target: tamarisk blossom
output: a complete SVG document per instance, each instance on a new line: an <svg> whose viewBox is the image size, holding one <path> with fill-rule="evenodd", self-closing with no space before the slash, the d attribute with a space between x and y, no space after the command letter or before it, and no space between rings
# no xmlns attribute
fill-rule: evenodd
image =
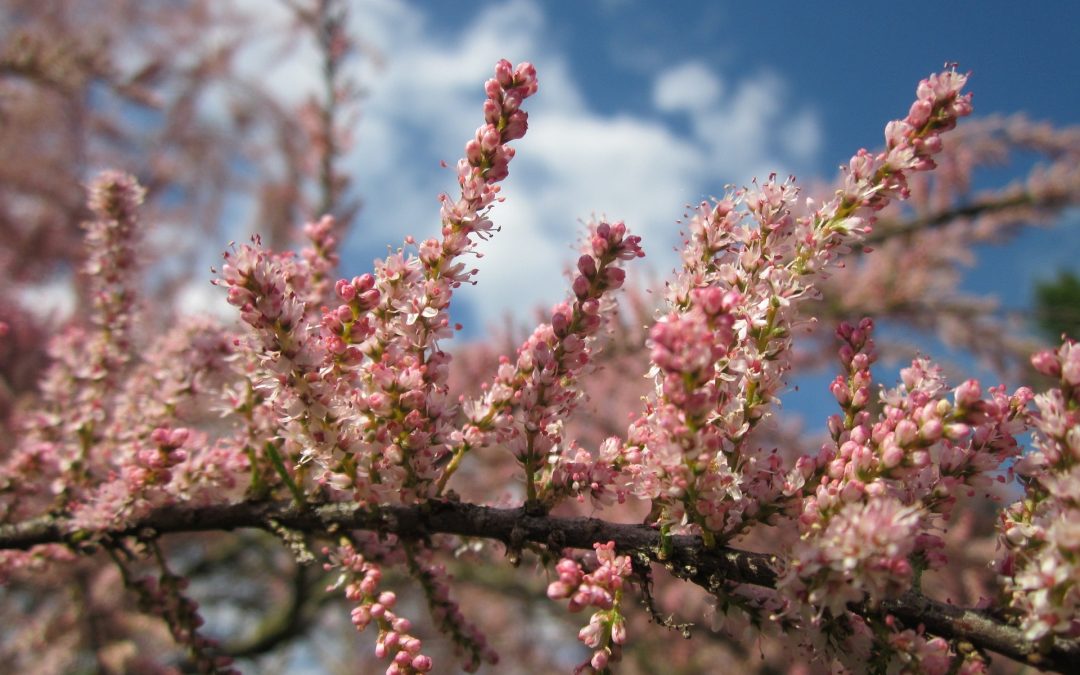
<svg viewBox="0 0 1080 675"><path fill-rule="evenodd" d="M138 277L137 253L140 236L137 212L146 192L131 175L108 170L90 183L88 204L96 219L85 223L87 260L82 270L90 298L90 330L72 324L59 331L50 342L49 351L54 360L41 382L42 410L22 419L18 446L0 469L0 517L26 515L53 507L64 509L83 506L100 481L107 479L115 467L112 454L101 450L115 431L116 416L113 408L131 358Z"/></svg>
<svg viewBox="0 0 1080 675"><path fill-rule="evenodd" d="M432 671L433 664L431 658L421 653L422 641L410 633L412 626L409 620L396 615L393 611L398 599L392 591L379 591L378 586L382 576L381 569L369 561L346 540L334 550L324 549L324 554L329 555L329 561L323 565L326 571L341 570L338 580L326 590L331 591L344 586L345 597L356 604L351 613L351 619L358 631L363 631L374 622L379 631L375 649L376 656L381 659L390 659L391 663L385 671L387 675L410 675Z"/></svg>
<svg viewBox="0 0 1080 675"><path fill-rule="evenodd" d="M959 498L987 489L1002 467L1018 475L1029 493L1001 519L1005 558L998 564L1017 624L1051 651L1078 634L1077 421L1080 351L1073 343L1035 358L1035 366L1061 386L1037 398L1023 388L1010 395L969 380L950 390L936 365L919 358L901 373L902 384L874 395L871 368L877 357L870 320L838 328L842 372L829 388L840 406L822 450L787 467L777 452L763 452L750 440L778 398L789 368L798 305L813 296L834 257L860 242L880 208L906 194L909 175L932 167L942 132L969 110L961 76L948 72L924 82L906 120L889 124L886 152L854 156L837 197L816 210L801 204L793 182L770 179L701 207L689 223L685 261L648 340L655 389L625 440L609 437L595 452L566 437L563 424L582 401L582 378L594 365L599 333L616 310L611 296L624 282L623 262L644 254L621 222L591 223L568 296L498 370L483 394L456 407L449 401L443 340L452 334L447 312L452 292L475 275L461 259L495 229L488 216L527 120L520 103L537 89L534 71L503 61L486 87L485 120L458 165L459 197L442 196L442 237L407 243L367 274L330 283L338 258L334 222L328 216L304 228L312 245L298 255L267 252L257 240L229 251L220 280L248 328L242 337L193 320L157 334L154 323L134 332L131 269L104 270L133 251L137 184L122 175L106 176L96 197L94 316L90 330L64 332L41 409L21 422L26 432L0 467L0 519L9 542L62 541L65 545L0 556L0 578L28 578L41 565L104 549L145 611L162 617L197 669L216 673L229 665L212 639L200 634L202 618L156 542L159 533L205 527L201 514L223 527L256 525L276 532L300 554L307 537L340 536L324 569L337 572L357 630L376 625L375 652L394 674L434 670L395 593L380 587L384 569L399 565L419 584L434 620L469 670L497 657L449 594L450 576L435 556L463 543L454 532L502 539L513 555L525 549L560 553L548 597L567 600L571 612L594 608L578 637L592 652L577 671L609 672L627 639L625 596L633 562L655 560L708 589L714 618L742 612L754 627L781 630L850 666L938 673L985 671L985 661L964 646L966 628L952 618L937 626L933 607L911 619L907 600L884 604L918 585L920 571L944 564L940 533ZM511 512L437 499L469 451L492 444L503 445L523 468L527 505ZM543 513L570 497L604 503L635 497L653 502L647 522L663 530L659 538L637 526L549 517ZM696 537L673 541L670 532L700 533L707 547L724 543L756 524L776 525L784 518L797 541L780 541L776 557L733 550L701 551ZM130 575L133 554L152 554L160 573L156 582ZM1016 460L1025 422L1037 429L1036 452ZM229 430L204 418L222 405L239 423ZM562 545L588 546L602 532L594 553L573 558ZM293 494L296 508L284 507L274 473ZM999 617L985 617L995 632L1019 633ZM234 500L248 468L252 485L242 501ZM303 615L302 577L298 575L294 609ZM1000 644L975 630L975 649ZM644 604L659 618L643 577ZM342 529L373 528L370 539Z"/></svg>
<svg viewBox="0 0 1080 675"><path fill-rule="evenodd" d="M1025 430L1024 411L1033 394L1026 387L1007 397L1003 387L993 388L984 399L978 382L970 379L949 392L940 369L921 357L901 372L902 386L880 393L881 411L876 421L871 419L871 365L877 360L872 321L864 319L856 326L842 322L835 333L842 343L839 353L844 372L829 386L843 413L831 416L828 424L832 438L816 456L802 455L786 481L786 493L803 497L797 523L801 537L794 547L778 587L791 603L787 613L801 614L807 624L837 634L850 632L849 605L867 600L874 604L909 590L920 572L945 565L944 541L930 530L945 528L958 496L989 488L991 474L1020 451L1015 436ZM843 619L848 627L828 624Z"/></svg>
<svg viewBox="0 0 1080 675"><path fill-rule="evenodd" d="M1031 362L1040 373L1058 380L1058 386L1034 398L1036 410L1028 416L1035 431L1033 438L1034 451L1024 455L1014 467L1026 487L1025 498L1009 506L1000 516L998 527L1004 555L995 563L1011 599L1011 607L1020 613L1022 627L1029 640L1043 640L1052 635L1071 638L1080 637L1080 345L1068 339L1058 350L1036 353Z"/></svg>
<svg viewBox="0 0 1080 675"><path fill-rule="evenodd" d="M624 616L620 613L624 586L633 569L629 556L615 554L615 543L610 541L603 544L598 542L594 544L595 555L590 555L586 563L593 571L586 573L580 563L571 558L562 558L556 566L558 580L550 583L547 590L548 597L552 599L569 598L568 610L576 613L590 606L598 608L591 616L588 624L579 631L578 639L594 651L589 661L578 666L574 672L606 672L609 665L621 659L621 650L627 636Z"/></svg>
<svg viewBox="0 0 1080 675"><path fill-rule="evenodd" d="M770 411L784 385L784 375L791 368L792 336L798 303L817 294L813 285L837 255L850 249L868 231L878 212L893 200L907 197L907 174L934 168L932 156L941 149L940 136L971 111L970 96L960 94L967 77L948 69L921 82L907 118L886 125L886 150L875 155L861 149L844 168L844 179L835 197L806 216L799 217L798 191L791 180L780 182L773 175L765 183L733 192L721 200L701 204L689 223L682 269L668 289L669 312L653 327L650 337L657 387L642 416L630 426L624 450L624 473L635 496L653 501L655 521L668 531L700 531L710 542L729 539L757 520L766 522L784 506L781 459L750 446L746 436Z"/></svg>
<svg viewBox="0 0 1080 675"><path fill-rule="evenodd" d="M82 271L86 278L92 307L90 322L96 329L89 335L74 327L59 333L50 346L50 353L58 357L42 382L43 395L54 402L57 417L44 422L52 428L47 434L62 440L56 450L60 453L64 482L73 490L92 481L95 469L104 458L93 455L108 422L107 410L112 397L120 385L120 376L132 353L132 330L136 305L138 276L137 251L140 234L136 214L146 192L131 175L107 170L89 185L88 206L96 217L85 224L87 259ZM73 448L70 439L78 439Z"/></svg>
<svg viewBox="0 0 1080 675"><path fill-rule="evenodd" d="M406 258L401 250L376 265L373 289L378 304L370 310L374 319L370 335L358 347L366 357L359 365L358 378L364 392L357 398L363 442L380 450L356 463L344 463L340 472L358 492L400 490L402 496L426 496L449 449L454 431L454 408L448 399L447 379L450 356L438 348L437 339L451 337L448 309L453 289L470 281L475 272L458 259L473 251L478 240L490 236L495 226L486 215L498 197L500 181L507 177L514 149L507 144L526 135L528 115L519 106L538 89L535 68L527 62L514 67L505 59L496 64L494 77L485 83L486 99L483 106L485 123L465 146L465 156L456 164L460 193L456 201L445 194L441 196L442 239L428 239L418 244L418 255ZM350 344L349 335L341 332L341 343Z"/></svg>
<svg viewBox="0 0 1080 675"><path fill-rule="evenodd" d="M351 489L358 500L376 502L425 496L439 469L439 460L448 453L454 409L447 399L447 369L450 358L436 342L451 335L447 310L454 287L470 281L475 272L458 259L472 251L478 238L489 236L494 228L486 213L498 198L499 182L506 177L514 151L507 143L525 135L528 115L519 106L538 89L532 64L513 66L505 60L497 63L494 77L485 84L484 123L469 142L457 167L460 197L441 196L442 237L418 243L416 256L399 250L376 264L374 273L336 282L334 290L340 304L325 311L317 324L305 317L297 280L327 270L313 262L301 267L262 251L257 243L228 254L222 280L229 288L229 300L261 337L253 347L273 376L261 383L276 402L287 431L283 436L291 455L303 461L314 460L322 473L317 477L340 489ZM309 229L318 238L326 228L317 225Z"/></svg>
<svg viewBox="0 0 1080 675"><path fill-rule="evenodd" d="M466 402L464 409L470 422L454 438L457 448L446 473L447 478L455 469L466 451L496 442L505 444L525 469L527 501L552 503L569 492L575 492L583 481L585 486L598 486L611 481L582 480L576 467L582 459L572 447L571 453L557 454L562 438L563 420L574 410L583 395L577 383L589 365L595 337L615 308L610 292L622 287L625 275L620 262L643 256L639 237L628 234L624 223L591 223L572 283L573 301L560 303L553 308L550 323L542 323L519 348L516 361L502 357L493 383L478 400ZM612 457L602 456L597 463L584 459L595 471L602 471ZM540 470L551 470L550 474L541 477Z"/></svg>

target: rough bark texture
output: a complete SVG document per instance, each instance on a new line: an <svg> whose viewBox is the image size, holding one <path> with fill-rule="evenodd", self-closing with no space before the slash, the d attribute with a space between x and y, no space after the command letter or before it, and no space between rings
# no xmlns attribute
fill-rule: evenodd
<svg viewBox="0 0 1080 675"><path fill-rule="evenodd" d="M729 582L775 587L780 561L774 556L725 547L708 549L698 536L673 536L665 546L658 530L644 525L610 523L601 519L556 517L526 508L494 508L453 501L430 501L415 505L365 508L355 504L327 504L298 508L293 502L250 502L194 508L173 507L156 510L138 523L108 532L106 537L138 536L143 538L182 532L225 531L243 528L256 528L273 531L282 527L312 533L331 533L337 529L360 529L391 533L406 539L420 539L437 533L498 540L513 554L527 544L541 544L557 552L565 548L590 549L594 542L614 541L619 551L662 565L675 576L712 591ZM861 614L888 612L912 628L921 624L931 633L968 642L976 648L989 650L1044 669L1070 673L1080 672L1080 642L1058 640L1044 652L1025 638L1020 630L983 612L941 603L913 591L874 607L853 608ZM72 530L62 518L48 516L21 523L0 526L0 549L28 549L39 544L66 543L83 551L95 542Z"/></svg>

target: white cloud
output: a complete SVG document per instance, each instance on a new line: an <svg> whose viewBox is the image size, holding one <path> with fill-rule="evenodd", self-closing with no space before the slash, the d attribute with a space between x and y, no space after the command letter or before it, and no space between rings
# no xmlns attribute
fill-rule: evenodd
<svg viewBox="0 0 1080 675"><path fill-rule="evenodd" d="M821 150L823 141L822 132L822 125L816 114L812 110L804 109L795 112L780 128L778 138L782 147L798 160L805 163L809 163L815 159Z"/></svg>
<svg viewBox="0 0 1080 675"><path fill-rule="evenodd" d="M722 81L703 64L698 61L689 61L663 71L656 79L653 90L653 102L658 109L664 111L701 111L716 105L723 91Z"/></svg>

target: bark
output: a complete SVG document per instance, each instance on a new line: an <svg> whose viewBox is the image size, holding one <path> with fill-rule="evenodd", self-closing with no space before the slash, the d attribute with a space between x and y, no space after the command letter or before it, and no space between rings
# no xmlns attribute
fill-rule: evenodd
<svg viewBox="0 0 1080 675"><path fill-rule="evenodd" d="M438 533L497 540L504 544L510 553L518 553L525 544L542 544L557 553L565 548L591 549L594 542L614 541L619 552L664 566L673 575L714 592L730 582L775 588L781 561L774 556L726 547L707 548L698 536L675 536L663 547L659 530L643 525L614 523L594 518L553 516L527 508L495 508L453 501L430 501L408 506L362 507L356 504L321 504L299 508L291 502L248 502L200 507L169 507L156 510L138 522L87 538L85 533L73 532L63 518L48 516L0 527L0 549L26 549L43 544L65 543L79 550L92 549L97 543L128 536L153 537L171 533L221 531L252 527L272 531L283 527L311 534L330 533L338 529L359 529L390 533L405 539L423 539ZM890 613L908 627L924 626L929 633L956 640L1041 668L1061 672L1080 672L1080 640L1057 640L1048 646L1027 641L1020 629L982 611L945 604L912 591L876 607L852 607L858 614Z"/></svg>

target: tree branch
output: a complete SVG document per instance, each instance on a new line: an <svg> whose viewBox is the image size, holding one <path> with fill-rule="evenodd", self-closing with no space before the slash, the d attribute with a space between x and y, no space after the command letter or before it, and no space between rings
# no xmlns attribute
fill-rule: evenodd
<svg viewBox="0 0 1080 675"><path fill-rule="evenodd" d="M429 501L415 505L366 508L356 504L321 504L300 508L289 502L248 502L192 508L176 506L157 509L137 523L101 534L105 538L257 528L272 531L282 526L310 533L331 532L340 528L378 531L409 539L420 539L438 533L498 540L513 552L527 542L544 544L556 551L566 548L591 549L594 542L614 541L619 552L643 555L668 569L671 574L716 593L727 581L776 588L780 560L774 556L725 547L708 549L698 536L671 536L669 553L664 556L660 531L645 525L611 523L600 519L579 517L567 518L535 513L523 507L510 509L487 507L453 501ZM952 606L911 591L898 598L883 602L878 608L852 607L853 611L868 616L887 612L913 628L921 624L934 635L967 641L978 648L993 651L1015 660L1058 672L1080 672L1080 640L1057 640L1042 652L1017 629L981 611ZM67 544L82 550L94 545L61 518L46 516L23 522L0 526L0 549L26 550L41 544Z"/></svg>
<svg viewBox="0 0 1080 675"><path fill-rule="evenodd" d="M1052 191L1037 195L1030 192L1022 191L977 200L925 215L908 219L882 219L874 226L874 230L863 239L862 244L866 246L872 246L893 238L911 235L922 230L941 228L961 219L969 219L1006 212L1012 209L1026 208L1047 211L1062 209L1073 203L1072 196L1066 192Z"/></svg>

